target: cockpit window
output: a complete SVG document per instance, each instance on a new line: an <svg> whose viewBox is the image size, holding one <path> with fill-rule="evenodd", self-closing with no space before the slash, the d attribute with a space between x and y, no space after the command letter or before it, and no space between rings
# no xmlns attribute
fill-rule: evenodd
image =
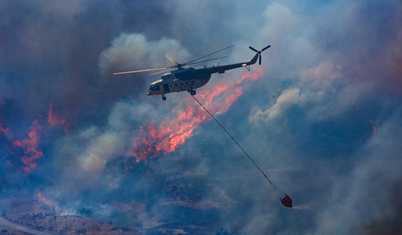
<svg viewBox="0 0 402 235"><path fill-rule="evenodd" d="M160 89L159 84L154 84L156 85L151 85L149 88L150 91L159 91Z"/></svg>
<svg viewBox="0 0 402 235"><path fill-rule="evenodd" d="M159 85L151 85L149 89L151 91L159 91L160 89Z"/></svg>

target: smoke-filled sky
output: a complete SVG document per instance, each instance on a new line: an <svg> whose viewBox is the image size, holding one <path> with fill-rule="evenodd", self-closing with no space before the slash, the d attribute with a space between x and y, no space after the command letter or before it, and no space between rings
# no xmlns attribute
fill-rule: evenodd
<svg viewBox="0 0 402 235"><path fill-rule="evenodd" d="M58 213L79 215L131 226L152 235L161 226L204 226L210 234L401 234L402 182L402 5L401 0L275 1L93 1L36 1L12 0L0 2L0 126L1 192L4 197L32 197L57 206ZM198 89L196 95L248 152L276 185L293 198L294 209L283 208L269 184L235 144L186 92L167 94L167 101L146 95L149 84L160 77L143 74L112 76L112 72L170 66L164 54L170 54L176 61L185 62L233 44L237 46L217 55L231 57L194 66L199 67L248 61L256 54L247 47L260 49L268 45L273 46L262 53L262 66L252 65L250 74L244 67L214 75L206 86Z"/></svg>

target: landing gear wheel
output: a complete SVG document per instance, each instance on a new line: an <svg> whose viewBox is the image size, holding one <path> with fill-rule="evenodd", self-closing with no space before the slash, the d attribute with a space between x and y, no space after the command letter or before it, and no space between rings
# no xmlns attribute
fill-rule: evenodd
<svg viewBox="0 0 402 235"><path fill-rule="evenodd" d="M163 94L162 99L165 101L167 99Z"/></svg>
<svg viewBox="0 0 402 235"><path fill-rule="evenodd" d="M196 93L196 91L195 90L191 90L190 93L193 97Z"/></svg>

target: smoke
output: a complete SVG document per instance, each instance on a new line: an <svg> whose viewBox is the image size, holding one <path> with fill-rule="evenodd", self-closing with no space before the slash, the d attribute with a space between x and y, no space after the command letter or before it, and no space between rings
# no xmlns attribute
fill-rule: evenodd
<svg viewBox="0 0 402 235"><path fill-rule="evenodd" d="M391 186L400 180L401 175L395 164L399 164L399 149L394 140L400 138L400 122L397 117L401 114L398 109L381 128L375 137L369 140L354 156L353 169L348 178L340 180L337 185L333 189L333 195L340 195L331 197L328 204L317 215L317 227L313 234L332 233L353 231L353 229L362 229L372 223L378 225L377 221L381 218L388 218L396 215L395 205L392 200L397 192ZM342 214L342 217L335 216L336 212ZM391 130L397 126L397 131Z"/></svg>
<svg viewBox="0 0 402 235"><path fill-rule="evenodd" d="M251 122L254 122L259 119L267 120L278 117L282 114L282 110L287 110L291 105L299 102L299 90L296 88L291 88L291 89L283 91L283 93L277 98L276 103L264 111L258 110L254 115L249 118Z"/></svg>
<svg viewBox="0 0 402 235"><path fill-rule="evenodd" d="M100 57L99 66L104 74L118 71L135 70L159 67L166 67L166 63L165 54L169 54L177 61L185 62L189 57L190 55L188 51L182 47L178 41L173 39L163 38L157 41L148 42L143 34L123 34L112 41L112 46L101 53Z"/></svg>
<svg viewBox="0 0 402 235"><path fill-rule="evenodd" d="M294 1L247 2L241 1L161 2L94 1L52 2L40 1L32 3L17 1L1 3L0 72L0 157L3 162L0 175L1 191L4 196L43 198L57 205L59 213L83 215L104 221L136 226L150 233L166 228L206 234L367 234L399 232L400 217L398 199L402 193L397 186L401 183L400 164L401 114L402 8L399 1L340 1L332 2ZM184 62L235 43L236 47L226 53L231 56L219 63L226 64L249 60L254 54L247 46L259 49L269 45L273 46L262 53L261 78L241 83L242 69L228 71L224 74L214 75L206 86L197 90L197 95L275 183L293 199L295 207L292 211L282 206L267 182L243 154L214 122L190 122L188 131L180 132L186 124L179 114L201 118L202 110L188 114L187 110L198 108L186 93L168 94L165 103L158 97L147 97L146 91L150 83L160 78L139 74L112 76L113 72L171 66L164 54L170 54L177 62ZM155 147L170 142L180 137L180 144L174 146L173 151L157 151ZM142 146L150 148L150 154L138 158ZM256 65L251 68L252 74L259 71ZM23 143L29 144L31 148L22 148ZM32 127L35 120L41 128ZM152 139L151 130L158 134Z"/></svg>

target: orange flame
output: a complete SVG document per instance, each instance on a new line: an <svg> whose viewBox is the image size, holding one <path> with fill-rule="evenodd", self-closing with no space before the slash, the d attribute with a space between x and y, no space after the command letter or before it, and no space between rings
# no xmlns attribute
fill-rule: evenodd
<svg viewBox="0 0 402 235"><path fill-rule="evenodd" d="M373 132L372 136L375 137L377 129L374 125L372 120L370 120L368 121L372 124Z"/></svg>
<svg viewBox="0 0 402 235"><path fill-rule="evenodd" d="M3 128L1 122L0 125L0 133L4 133L9 139L10 136L10 132L7 128Z"/></svg>
<svg viewBox="0 0 402 235"><path fill-rule="evenodd" d="M53 127L59 124L63 125L65 133L67 133L67 127L70 125L66 124L66 119L59 120L57 116L57 113L53 113L53 104L50 103L49 105L50 107L48 113L48 121L51 127Z"/></svg>
<svg viewBox="0 0 402 235"><path fill-rule="evenodd" d="M40 191L38 189L38 199L43 200L41 201L46 201L46 198L43 196L42 195Z"/></svg>
<svg viewBox="0 0 402 235"><path fill-rule="evenodd" d="M24 156L20 158L25 165L22 169L27 173L31 173L36 166L35 160L43 156L43 153L38 150L39 135L43 133L42 128L38 123L38 118L32 124L30 128L30 132L28 134L29 138L22 140L15 140L11 142L12 133L9 129L3 128L0 122L0 134L4 132L6 136L10 141L14 149L18 147L22 148L24 151ZM60 120L57 116L57 114L53 112L53 106L50 102L50 107L48 113L48 122L51 128L59 124L64 125L64 130L67 134L67 126L69 126L65 119ZM8 160L9 166L13 166ZM42 115L38 115L38 117L42 118Z"/></svg>
<svg viewBox="0 0 402 235"><path fill-rule="evenodd" d="M145 133L144 129L141 125L139 132L139 136L133 138L132 150L126 154L135 157L137 162L149 158L154 158L174 151L179 146L183 145L188 138L192 135L193 130L202 124L211 120L212 118L204 112L190 96L178 103L180 104L172 111L177 114L177 117L171 120L167 120L161 123L159 127L155 124L144 125L149 133ZM249 81L255 81L263 76L263 69L261 68L253 72L245 72L240 80L234 81L229 84L222 81L214 87L209 89L204 89L197 95L197 99L213 114L225 114L230 107L243 93L243 86L240 85L247 79Z"/></svg>
<svg viewBox="0 0 402 235"><path fill-rule="evenodd" d="M40 200L45 204L52 207L55 207L56 211L58 207L57 203L51 200L46 199L41 193L38 189L38 193L37 197L39 201Z"/></svg>
<svg viewBox="0 0 402 235"><path fill-rule="evenodd" d="M38 146L39 136L38 132L40 131L41 127L38 123L38 120L35 120L32 124L31 128L30 126L31 131L28 133L29 139L21 140L17 140L11 143L14 148L19 147L23 149L24 149L24 153L25 155L21 158L26 167L23 168L25 172L29 173L36 167L36 163L32 162L35 160L43 156L42 152L37 150Z"/></svg>

